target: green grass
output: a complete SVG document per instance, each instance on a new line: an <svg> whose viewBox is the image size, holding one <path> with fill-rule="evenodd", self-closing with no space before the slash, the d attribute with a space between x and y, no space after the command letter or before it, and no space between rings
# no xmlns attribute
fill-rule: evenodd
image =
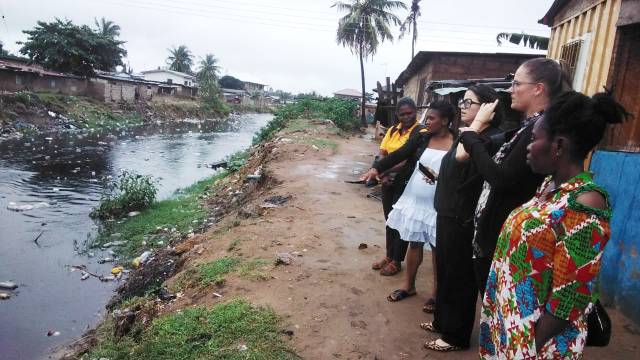
<svg viewBox="0 0 640 360"><path fill-rule="evenodd" d="M197 227L203 223L207 216L206 211L202 206L200 198L210 192L215 182L227 176L226 171L215 176L198 182L187 188L178 190L173 198L156 202L136 216L120 222L108 222L104 223L93 245L100 245L112 240L111 235L115 233L122 234L121 239L127 239L127 245L116 249L125 262L132 259L144 250L150 248L166 246L168 241L181 237L191 232Z"/></svg>
<svg viewBox="0 0 640 360"><path fill-rule="evenodd" d="M272 262L264 259L253 259L248 261L244 262L239 266L237 271L240 277L254 281L264 281L268 279L268 275L264 272L266 267Z"/></svg>
<svg viewBox="0 0 640 360"><path fill-rule="evenodd" d="M246 261L238 257L223 257L207 263L199 264L181 273L171 290L180 291L186 288L193 288L201 290L211 285L221 285L225 283L225 275L232 273L236 273L243 278L255 281L263 281L268 279L265 269L270 262L264 259L253 259Z"/></svg>
<svg viewBox="0 0 640 360"><path fill-rule="evenodd" d="M288 133L290 133L302 131L312 128L313 126L308 119L295 119L290 121L287 125L285 129L283 129L283 132Z"/></svg>
<svg viewBox="0 0 640 360"><path fill-rule="evenodd" d="M101 340L91 353L83 358L88 359L108 358L112 360L137 359L169 360L206 359L227 359L231 360L250 359L299 359L280 336L280 321L276 314L269 308L256 307L245 301L236 299L209 309L201 307L189 308L182 311L156 318L136 339L131 337L113 338L112 322L105 323L100 332Z"/></svg>
<svg viewBox="0 0 640 360"><path fill-rule="evenodd" d="M322 149L324 148L329 149L333 152L337 151L338 144L332 140L315 138L313 139L309 139L307 140L309 144L314 145L319 148Z"/></svg>

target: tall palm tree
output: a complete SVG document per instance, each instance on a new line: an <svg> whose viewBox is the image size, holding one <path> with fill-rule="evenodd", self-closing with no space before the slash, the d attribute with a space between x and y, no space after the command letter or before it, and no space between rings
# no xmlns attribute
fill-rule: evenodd
<svg viewBox="0 0 640 360"><path fill-rule="evenodd" d="M399 39L402 39L407 32L412 34L412 51L411 60L415 55L415 46L417 39L418 32L417 31L417 18L421 15L420 8L419 4L420 0L413 0L409 14L405 20L402 23L400 27L400 32Z"/></svg>
<svg viewBox="0 0 640 360"><path fill-rule="evenodd" d="M359 56L360 63L362 91L361 122L363 126L366 126L365 108L366 100L364 65L364 59L375 54L378 45L386 40L393 41L393 37L389 25L391 24L397 26L401 24L401 20L394 14L390 11L400 9L406 9L406 5L402 1L380 0L351 0L350 4L338 1L331 7L335 7L340 11L348 12L346 15L339 19L336 39L339 45L350 48L351 52Z"/></svg>
<svg viewBox="0 0 640 360"><path fill-rule="evenodd" d="M522 45L533 49L546 50L548 49L549 41L548 37L527 34L523 32L521 33L510 33L504 32L497 35L496 40L499 46L501 46L503 42L507 41L514 44L519 45L523 43Z"/></svg>
<svg viewBox="0 0 640 360"><path fill-rule="evenodd" d="M186 73L192 73L191 67L193 66L193 56L189 49L185 45L181 45L172 49L168 49L170 53L166 61L169 66L170 70Z"/></svg>
<svg viewBox="0 0 640 360"><path fill-rule="evenodd" d="M103 16L99 22L97 18L94 18L94 22L96 26L96 30L99 34L113 38L118 37L120 34L121 29L119 25L116 24L112 21L106 20Z"/></svg>
<svg viewBox="0 0 640 360"><path fill-rule="evenodd" d="M197 74L197 78L199 83L212 82L217 82L218 78L218 74L220 70L220 66L217 65L218 61L213 54L206 54L204 58L201 58L199 64L200 68Z"/></svg>

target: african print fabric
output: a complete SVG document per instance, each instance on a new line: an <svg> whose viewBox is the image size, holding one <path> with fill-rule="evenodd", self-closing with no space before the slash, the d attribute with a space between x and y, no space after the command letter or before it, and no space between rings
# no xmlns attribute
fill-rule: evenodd
<svg viewBox="0 0 640 360"><path fill-rule="evenodd" d="M586 317L598 297L597 282L603 249L610 236L609 220L610 210L594 209L576 202L577 196L584 192L595 190L607 197L606 192L594 184L590 173L584 172L549 192L544 192L552 182L548 177L531 200L513 211L506 220L498 240L483 302L480 326L480 357L484 359L580 359L586 339ZM537 355L535 345L535 324L545 311L559 318L568 320L569 324L563 332L548 341Z"/></svg>

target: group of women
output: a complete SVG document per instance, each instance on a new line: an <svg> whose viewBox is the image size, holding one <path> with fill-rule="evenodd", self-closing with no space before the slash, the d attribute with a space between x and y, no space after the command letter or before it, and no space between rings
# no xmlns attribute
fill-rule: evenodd
<svg viewBox="0 0 640 360"><path fill-rule="evenodd" d="M457 113L450 103L442 101L432 102L420 121L416 120L417 109L412 100L404 97L398 104L399 124L389 130L382 143L380 158L364 176L363 180L378 179L383 183L383 201L386 223L386 256L371 267L384 275L396 275L404 259L406 263L403 285L388 296L389 301L395 302L416 294L416 278L425 247L432 252L434 287L422 310L434 314L433 321L418 324L423 330L438 334L438 339L424 343L427 349L444 352L468 349L474 325L478 292L482 297L479 348L480 358L579 358L585 345L587 316L598 297L597 282L602 252L610 234L608 223L611 211L606 192L595 184L590 173L584 170L584 160L602 138L607 124L622 122L627 114L608 94L597 94L591 97L569 90L562 68L554 60L539 58L524 62L516 71L511 88L511 108L524 114L519 127L505 132L499 129L503 116L497 93L487 85L470 86L458 104L463 127L453 132L450 126Z"/></svg>

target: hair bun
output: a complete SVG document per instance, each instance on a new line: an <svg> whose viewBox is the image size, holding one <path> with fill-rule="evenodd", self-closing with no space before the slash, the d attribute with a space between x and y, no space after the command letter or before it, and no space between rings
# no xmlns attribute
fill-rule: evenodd
<svg viewBox="0 0 640 360"><path fill-rule="evenodd" d="M593 106L594 112L600 116L606 123L613 124L617 124L621 123L631 115L624 109L624 107L615 100L611 94L607 93L598 93L592 96Z"/></svg>

